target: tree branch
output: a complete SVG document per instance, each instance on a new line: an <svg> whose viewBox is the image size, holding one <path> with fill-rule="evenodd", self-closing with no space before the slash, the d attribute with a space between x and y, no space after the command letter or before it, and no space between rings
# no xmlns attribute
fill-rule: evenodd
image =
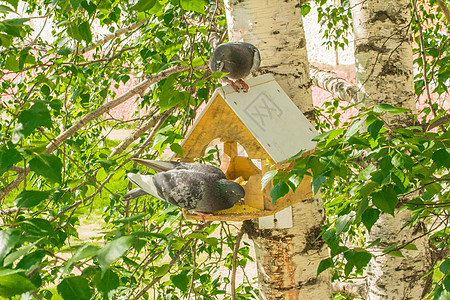
<svg viewBox="0 0 450 300"><path fill-rule="evenodd" d="M79 130L87 124L113 108L124 102L133 96L139 94L143 94L149 86L167 77L172 74L190 69L181 65L177 65L150 77L137 85L118 97L111 101L106 103L89 114L83 117L77 122L54 139L47 145L46 153L51 153L64 141L72 136ZM30 170L27 165L23 171L9 184L0 190L0 200L4 198L9 192L18 187L21 182L25 179ZM205 66L201 66L195 69L201 69Z"/></svg>
<svg viewBox="0 0 450 300"><path fill-rule="evenodd" d="M146 89L151 85L167 77L172 74L185 71L189 69L189 68L179 65L161 72L159 74L152 76L129 90L125 93L113 100L108 102L91 113L87 115L82 118L76 123L57 137L50 143L47 146L47 153L49 153L56 149L57 146L91 121L99 117L106 112L124 102L133 96L139 94L144 94Z"/></svg>
<svg viewBox="0 0 450 300"><path fill-rule="evenodd" d="M445 1L441 0L437 0L437 2L439 6L443 12L447 20L447 22L450 22L450 12L447 6L446 5Z"/></svg>
<svg viewBox="0 0 450 300"><path fill-rule="evenodd" d="M121 35L129 32L140 27L146 23L148 19L144 19L127 27L122 29L120 29L113 33L109 35L106 35L104 38L93 45L91 45L80 50L81 54L85 53L97 47L98 46L103 45L109 41Z"/></svg>
<svg viewBox="0 0 450 300"><path fill-rule="evenodd" d="M146 131L155 126L156 123L161 119L162 115L163 114L159 114L152 117L135 130L132 134L128 136L115 148L113 150L109 156L108 158L110 158L116 155L121 153L134 141L144 134Z"/></svg>
<svg viewBox="0 0 450 300"><path fill-rule="evenodd" d="M446 115L431 123L431 124L429 123L424 126L424 131L428 131L440 126L441 126L449 122L450 122L450 115Z"/></svg>
<svg viewBox="0 0 450 300"><path fill-rule="evenodd" d="M312 80L313 84L329 92L338 98L354 105L357 101L357 89L356 85L350 83L344 79L333 74L329 71L320 70L315 67L310 65L310 77Z"/></svg>

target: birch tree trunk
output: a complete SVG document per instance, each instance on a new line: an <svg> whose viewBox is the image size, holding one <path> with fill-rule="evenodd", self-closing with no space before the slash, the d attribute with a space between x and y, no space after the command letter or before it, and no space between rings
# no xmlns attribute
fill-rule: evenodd
<svg viewBox="0 0 450 300"><path fill-rule="evenodd" d="M254 243L258 268L261 299L332 299L331 288L329 273L324 272L318 277L316 275L318 266L321 260L328 257L327 247L321 239L317 239L324 219L324 213L321 199L317 197L293 205L293 228L285 229L258 229L258 222L252 221L246 223L246 231ZM277 81L303 113L312 120L314 115L311 92L311 86L306 49L306 42L303 27L299 1L272 0L270 1L252 0L237 1L225 0L229 35L230 41L243 41L251 43L258 47L261 53L261 73L273 73Z"/></svg>
<svg viewBox="0 0 450 300"><path fill-rule="evenodd" d="M358 101L367 107L383 103L404 107L415 111L415 102L413 84L413 61L409 26L411 19L409 1L405 0L392 1L386 0L350 0L352 12L355 47L357 94ZM412 228L408 227L401 229L405 222L409 219L410 212L406 210L396 214L395 218L387 214L382 214L377 222L373 227L369 236L370 241L381 238L381 246L374 249L373 253L376 258L371 261L367 270L367 277L368 299L420 299L426 283L426 279L420 279L427 271L429 253L427 253L428 246L426 237L419 238L413 242L418 247L417 251L407 250L403 251L405 258L383 255L382 250L387 247L396 243L402 244L420 236L426 230L422 223ZM414 117L410 114L387 115L382 116L387 125L393 128L411 125Z"/></svg>

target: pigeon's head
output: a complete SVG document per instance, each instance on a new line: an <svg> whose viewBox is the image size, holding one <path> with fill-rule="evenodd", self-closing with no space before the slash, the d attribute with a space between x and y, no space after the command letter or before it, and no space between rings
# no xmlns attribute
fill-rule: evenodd
<svg viewBox="0 0 450 300"><path fill-rule="evenodd" d="M222 44L217 47L214 51L210 60L210 69L214 72L224 72L224 68L225 62L229 61L229 51L230 51L229 47L223 46L226 44Z"/></svg>
<svg viewBox="0 0 450 300"><path fill-rule="evenodd" d="M245 191L243 187L239 184L235 182L224 179L222 179L218 181L219 185L219 190L220 190L219 194L223 197L221 198L227 199L230 203L234 205L235 203L239 202L243 204L243 199L245 195Z"/></svg>

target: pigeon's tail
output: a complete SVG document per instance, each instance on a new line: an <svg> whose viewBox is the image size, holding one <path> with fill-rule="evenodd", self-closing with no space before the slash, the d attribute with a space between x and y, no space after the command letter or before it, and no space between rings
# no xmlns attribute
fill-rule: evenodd
<svg viewBox="0 0 450 300"><path fill-rule="evenodd" d="M123 196L122 200L125 201L126 201L143 196L147 195L149 194L139 188L135 188Z"/></svg>
<svg viewBox="0 0 450 300"><path fill-rule="evenodd" d="M162 172L170 170L175 168L181 163L174 161L165 161L151 160L147 160L134 158L133 160L154 170L158 172Z"/></svg>
<svg viewBox="0 0 450 300"><path fill-rule="evenodd" d="M153 177L152 175L141 175L132 173L128 173L127 175L130 181L136 185L142 190L146 193L151 195L159 199L164 200L159 194L156 187L155 186L154 182Z"/></svg>

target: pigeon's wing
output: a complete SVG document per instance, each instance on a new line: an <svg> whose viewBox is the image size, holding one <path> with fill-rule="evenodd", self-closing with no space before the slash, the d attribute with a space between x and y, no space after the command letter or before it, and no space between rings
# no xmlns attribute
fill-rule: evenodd
<svg viewBox="0 0 450 300"><path fill-rule="evenodd" d="M200 163L181 163L180 167L176 169L184 169L207 174L216 177L219 179L226 179L226 177L222 170L214 166Z"/></svg>
<svg viewBox="0 0 450 300"><path fill-rule="evenodd" d="M158 172L162 172L170 170L179 167L181 163L176 161L166 161L150 160L140 159L134 158L133 161L135 161L152 169Z"/></svg>
<svg viewBox="0 0 450 300"><path fill-rule="evenodd" d="M200 203L206 201L210 201L211 197L211 192L214 187L214 179L208 180L211 176L203 173L190 170L173 170L160 173L154 175L154 179L155 185L167 202L189 210L195 210Z"/></svg>
<svg viewBox="0 0 450 300"><path fill-rule="evenodd" d="M250 72L254 72L258 70L260 65L261 59L259 50L254 46L250 44L248 44L252 46L253 54L253 64L251 69Z"/></svg>
<svg viewBox="0 0 450 300"><path fill-rule="evenodd" d="M220 178L226 178L224 173L218 168L213 166L199 163L189 163L173 161L143 160L145 159L133 159L133 160L150 168L158 172L163 172L175 169L178 170L189 170L211 174L214 174Z"/></svg>
<svg viewBox="0 0 450 300"><path fill-rule="evenodd" d="M131 182L132 182L142 190L146 193L151 195L159 199L164 200L166 201L160 193L155 185L154 179L153 176L155 175L143 175L131 173L126 174Z"/></svg>

